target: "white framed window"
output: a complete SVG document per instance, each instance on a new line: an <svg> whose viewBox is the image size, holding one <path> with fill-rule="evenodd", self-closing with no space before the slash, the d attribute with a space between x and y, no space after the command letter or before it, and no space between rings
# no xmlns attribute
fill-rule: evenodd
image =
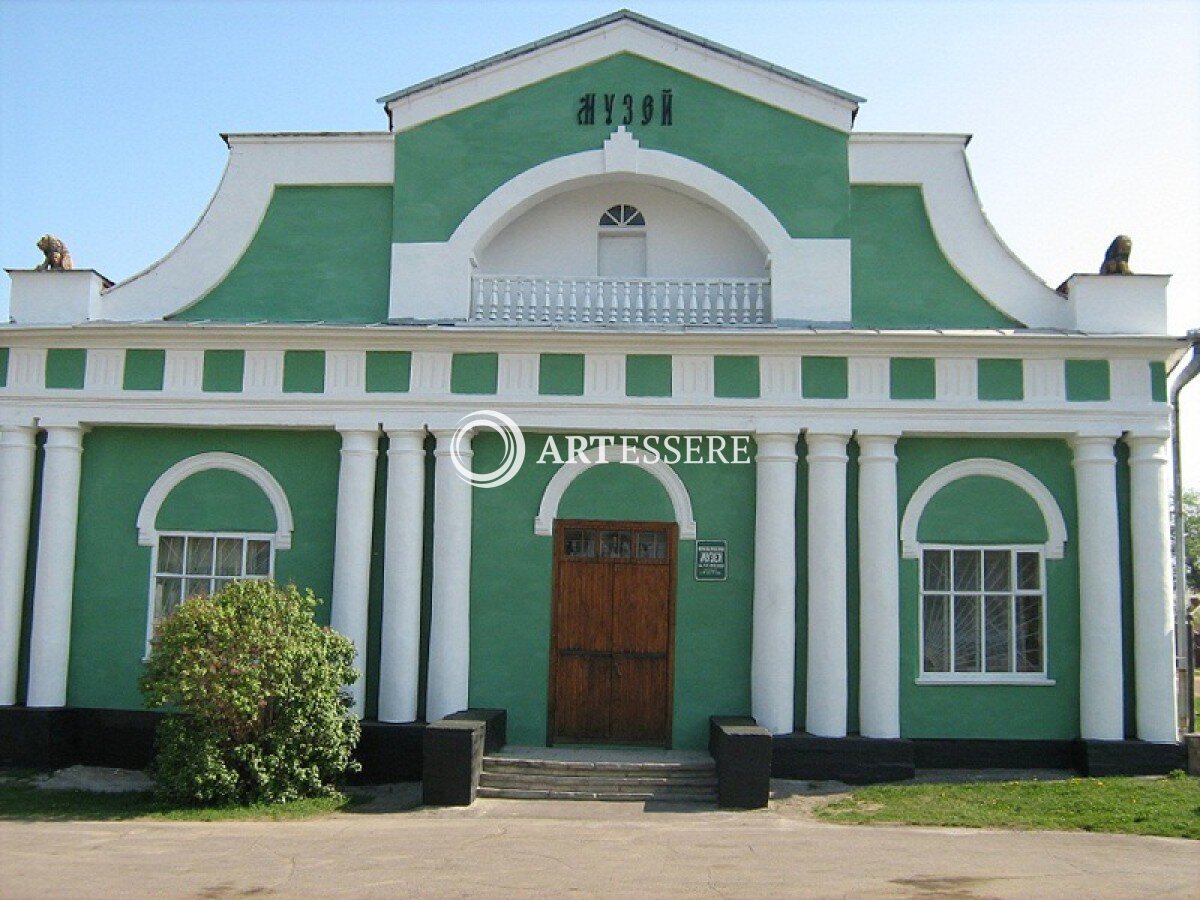
<svg viewBox="0 0 1200 900"><path fill-rule="evenodd" d="M1043 548L1036 545L983 546L965 545L923 545L920 558L920 598L919 615L921 683L1052 683L1047 677L1045 562Z"/></svg>
<svg viewBox="0 0 1200 900"><path fill-rule="evenodd" d="M153 549L148 636L152 636L154 625L173 612L183 600L193 596L215 593L234 580L273 578L274 535L258 533L161 532Z"/></svg>

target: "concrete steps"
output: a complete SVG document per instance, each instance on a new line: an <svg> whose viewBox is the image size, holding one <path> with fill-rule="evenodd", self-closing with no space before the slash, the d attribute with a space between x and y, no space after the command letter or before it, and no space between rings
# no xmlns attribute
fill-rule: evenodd
<svg viewBox="0 0 1200 900"><path fill-rule="evenodd" d="M653 800L675 802L715 803L717 799L715 765L711 759L678 761L600 760L560 759L503 755L485 756L477 796L490 798L635 801Z"/></svg>

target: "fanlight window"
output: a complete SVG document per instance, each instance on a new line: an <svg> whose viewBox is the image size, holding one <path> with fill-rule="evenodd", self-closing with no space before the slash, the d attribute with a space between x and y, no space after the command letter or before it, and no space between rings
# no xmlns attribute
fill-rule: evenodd
<svg viewBox="0 0 1200 900"><path fill-rule="evenodd" d="M619 204L611 207L600 217L599 226L607 228L641 228L647 226L644 217L636 207L625 204Z"/></svg>

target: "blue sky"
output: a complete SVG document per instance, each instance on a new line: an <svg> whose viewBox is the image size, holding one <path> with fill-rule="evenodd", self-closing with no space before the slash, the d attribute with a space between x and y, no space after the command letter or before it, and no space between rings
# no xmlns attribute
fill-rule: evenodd
<svg viewBox="0 0 1200 900"><path fill-rule="evenodd" d="M219 180L227 156L220 132L257 131L383 130L387 121L376 97L606 13L619 5L583 0L532 2L139 2L35 2L0 0L0 264L26 268L41 260L33 242L46 231L65 239L78 267L92 267L119 281L168 253L200 216ZM1132 234L1134 271L1172 273L1171 326L1177 332L1200 327L1200 2L756 2L644 0L636 10L867 98L855 129L969 132L975 136L967 154L986 212L1005 242L1051 286L1074 271L1094 271L1114 234ZM1200 385L1185 407L1188 483L1200 487ZM0 284L0 315L7 311L8 284Z"/></svg>

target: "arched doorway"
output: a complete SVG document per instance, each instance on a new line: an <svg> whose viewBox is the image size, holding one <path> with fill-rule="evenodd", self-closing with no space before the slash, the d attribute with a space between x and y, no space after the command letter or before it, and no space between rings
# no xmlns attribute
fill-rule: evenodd
<svg viewBox="0 0 1200 900"><path fill-rule="evenodd" d="M674 668L675 564L678 529L674 522L618 522L603 520L556 520L554 532L554 576L548 728L548 742L601 742L670 745Z"/></svg>

